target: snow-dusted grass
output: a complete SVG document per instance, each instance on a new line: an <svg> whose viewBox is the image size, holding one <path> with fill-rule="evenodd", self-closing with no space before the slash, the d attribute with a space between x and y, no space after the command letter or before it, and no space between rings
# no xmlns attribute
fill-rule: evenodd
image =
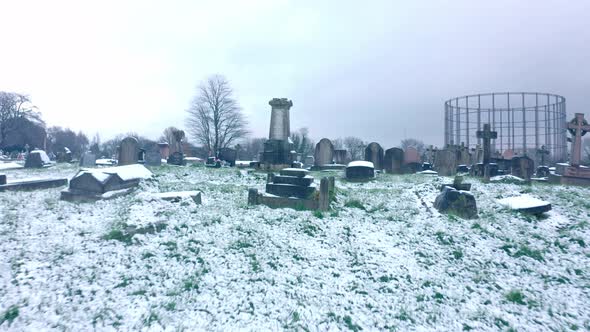
<svg viewBox="0 0 590 332"><path fill-rule="evenodd" d="M59 189L0 193L0 330L40 330L50 328L74 330L104 329L311 330L510 330L549 330L590 329L590 226L590 189L539 184L527 185L498 183L484 184L471 178L481 218L472 221L440 214L431 207L440 185L453 179L418 175L396 176L381 174L369 183L349 183L338 179L336 200L331 211L323 213L247 206L247 187L264 188L266 175L230 169L164 166L153 169L154 177L143 182L139 190L127 196L94 203L75 203L59 201ZM554 209L543 218L516 213L499 205L497 199L524 193L552 203ZM197 205L189 198L176 203L150 199L139 192L161 192L203 190L203 205ZM10 178L73 176L77 169L67 164L48 169L7 171Z"/></svg>

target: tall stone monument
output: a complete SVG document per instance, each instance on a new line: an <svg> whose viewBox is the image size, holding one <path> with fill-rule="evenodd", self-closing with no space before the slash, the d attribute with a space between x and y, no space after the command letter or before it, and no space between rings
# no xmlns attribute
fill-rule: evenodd
<svg viewBox="0 0 590 332"><path fill-rule="evenodd" d="M260 159L262 168L268 170L277 170L288 167L296 160L296 154L293 150L293 144L289 137L290 135L290 109L293 105L292 101L285 98L274 98L268 102L271 107L271 119L269 133L269 138L264 144L264 150L261 155Z"/></svg>
<svg viewBox="0 0 590 332"><path fill-rule="evenodd" d="M491 150L491 140L497 138L497 132L491 131L490 123L483 124L483 130L477 131L476 134L477 138L483 140L483 154L482 158L484 179L489 180L491 174L490 170Z"/></svg>
<svg viewBox="0 0 590 332"><path fill-rule="evenodd" d="M550 174L549 178L551 182L564 184L590 186L590 168L580 165L581 160L582 142L582 137L588 132L590 132L590 126L582 113L576 113L574 119L570 121L567 125L568 130L572 137L571 144L571 148L570 165L558 164L556 168L556 174Z"/></svg>
<svg viewBox="0 0 590 332"><path fill-rule="evenodd" d="M138 140L133 137L127 137L121 141L119 149L118 165L121 166L134 164L138 164L138 157L139 153Z"/></svg>

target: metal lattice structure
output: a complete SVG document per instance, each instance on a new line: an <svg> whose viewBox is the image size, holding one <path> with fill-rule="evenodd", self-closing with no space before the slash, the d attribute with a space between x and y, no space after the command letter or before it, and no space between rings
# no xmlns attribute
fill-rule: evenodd
<svg viewBox="0 0 590 332"><path fill-rule="evenodd" d="M476 132L482 129L484 123L489 123L493 131L497 131L498 137L492 143L492 152L502 153L509 150L517 154L526 154L534 158L538 151L544 146L553 161L558 162L567 160L566 111L566 99L561 96L547 93L527 92L506 92L502 93L494 93L478 94L453 98L445 102L445 146L463 144L467 147L474 148L481 144L481 140L477 138Z"/></svg>

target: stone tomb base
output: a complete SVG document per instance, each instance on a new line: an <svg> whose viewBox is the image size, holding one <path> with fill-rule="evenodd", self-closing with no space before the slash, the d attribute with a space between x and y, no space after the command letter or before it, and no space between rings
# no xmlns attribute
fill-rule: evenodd
<svg viewBox="0 0 590 332"><path fill-rule="evenodd" d="M7 183L5 177L1 180L2 176L0 174L0 183L4 182L4 184L0 184L0 192L14 190L12 191L21 190L33 190L55 188L64 186L68 184L68 180L64 178L65 179L52 179L30 180L25 180Z"/></svg>
<svg viewBox="0 0 590 332"><path fill-rule="evenodd" d="M565 185L590 186L590 168L582 166L575 167L563 164L558 164L556 170L556 174L549 174L549 181L553 183Z"/></svg>

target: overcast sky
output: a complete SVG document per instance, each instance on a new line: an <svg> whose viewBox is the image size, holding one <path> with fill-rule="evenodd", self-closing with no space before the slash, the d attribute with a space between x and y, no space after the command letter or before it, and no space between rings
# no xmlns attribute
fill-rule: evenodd
<svg viewBox="0 0 590 332"><path fill-rule="evenodd" d="M270 117L268 101L274 97L286 97L293 100L291 128L308 127L313 138L358 136L368 141L378 141L387 148L397 145L403 137L419 137L429 144L443 144L443 104L446 99L467 94L497 91L533 91L557 93L567 98L568 113L585 112L590 118L590 0L559 1L528 0L450 1L303 1L299 0L197 1L121 1L2 0L0 68L0 90L28 93L48 124L68 127L107 139L118 133L131 131L156 139L166 127L173 125L183 128L187 109L198 83L212 74L222 74L229 79L246 114L254 136L267 136Z"/></svg>

